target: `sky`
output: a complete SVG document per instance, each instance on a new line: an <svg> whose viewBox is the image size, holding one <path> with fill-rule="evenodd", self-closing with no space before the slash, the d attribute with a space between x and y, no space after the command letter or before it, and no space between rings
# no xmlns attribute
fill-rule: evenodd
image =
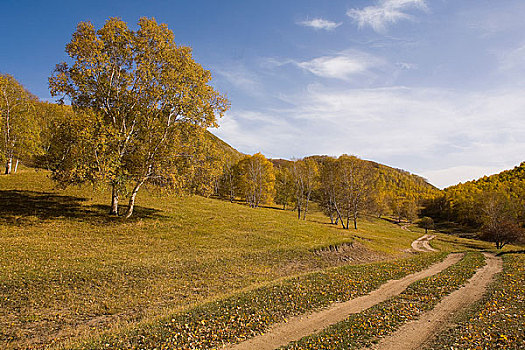
<svg viewBox="0 0 525 350"><path fill-rule="evenodd" d="M153 17L173 30L177 44L192 47L194 59L212 72L214 87L229 98L232 107L219 122L220 127L211 131L243 153L263 152L267 157L293 159L315 154L339 155L351 154L421 175L440 188L512 168L525 160L525 3L521 0L264 0L81 1L46 1L0 0L0 72L10 74L41 99L51 101L47 81L57 63L69 60L64 49L79 22L90 21L99 29L109 17L121 17L134 29L140 16Z"/></svg>

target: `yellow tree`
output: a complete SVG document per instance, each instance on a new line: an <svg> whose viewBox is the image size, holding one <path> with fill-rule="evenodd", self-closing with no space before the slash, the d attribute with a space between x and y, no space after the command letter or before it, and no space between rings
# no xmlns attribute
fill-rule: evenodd
<svg viewBox="0 0 525 350"><path fill-rule="evenodd" d="M323 209L324 213L330 217L331 224L336 224L339 219L338 212L337 196L338 190L338 171L337 167L338 163L336 159L332 157L324 157L320 165L320 203Z"/></svg>
<svg viewBox="0 0 525 350"><path fill-rule="evenodd" d="M0 130L2 138L0 145L1 152L0 157L5 163L5 174L10 174L13 170L13 161L16 160L15 171L20 158L28 157L33 155L39 151L39 146L40 126L37 120L35 110L35 104L38 100L19 83L13 76L6 74L0 74Z"/></svg>
<svg viewBox="0 0 525 350"><path fill-rule="evenodd" d="M294 189L294 183L289 165L281 164L275 168L275 193L276 191L275 199L275 203L283 206L283 210L286 210L286 206L294 201L295 190Z"/></svg>
<svg viewBox="0 0 525 350"><path fill-rule="evenodd" d="M259 207L262 203L270 203L274 195L274 191L275 177L273 168L273 164L260 153L257 153L251 156L247 155L237 163L235 172L236 184L239 194L243 196L250 207L255 208Z"/></svg>
<svg viewBox="0 0 525 350"><path fill-rule="evenodd" d="M354 156L342 155L337 159L338 181L338 193L337 191L338 215L344 228L349 229L350 220L353 221L354 227L357 231L357 221L361 214L370 208L371 195L373 191L373 184L376 178L370 163L362 160ZM344 221L346 218L346 226Z"/></svg>
<svg viewBox="0 0 525 350"><path fill-rule="evenodd" d="M137 31L130 30L125 22L117 18L110 18L101 29L96 31L92 23L80 22L66 50L72 61L71 65L64 63L58 64L49 82L52 95L68 99L81 117L74 118L83 128L73 127L78 133L70 134L68 147L54 144L66 157L77 157L66 162L58 157L53 168L54 178L60 181L66 179L71 182L93 181L108 183L112 189L111 213L118 216L118 201L121 194L127 195L129 203L125 217L132 215L137 192L146 183L177 187L183 182L178 175L189 159L195 157L195 143L204 128L216 125L216 118L222 116L229 107L228 101L210 86L211 74L192 59L191 48L176 45L172 31L164 24L158 24L154 19L140 18Z"/></svg>
<svg viewBox="0 0 525 350"><path fill-rule="evenodd" d="M291 169L291 173L295 184L295 203L298 214L298 218L305 220L309 204L313 191L319 187L319 172L317 164L313 158L305 158L303 159L294 161Z"/></svg>

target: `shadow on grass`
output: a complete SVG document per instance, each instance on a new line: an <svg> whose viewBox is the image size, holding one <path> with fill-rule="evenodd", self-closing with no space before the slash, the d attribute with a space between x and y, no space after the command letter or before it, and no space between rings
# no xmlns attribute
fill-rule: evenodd
<svg viewBox="0 0 525 350"><path fill-rule="evenodd" d="M496 254L497 256L501 256L509 254L525 254L525 250L510 250L512 251L500 252L497 254Z"/></svg>
<svg viewBox="0 0 525 350"><path fill-rule="evenodd" d="M46 192L11 190L0 190L0 223L19 225L24 225L34 223L41 221L62 218L72 219L94 224L120 223L124 220L119 217L114 217L109 215L109 205L82 205L87 199L80 197L69 196ZM160 211L153 209L136 206L132 217L125 222L132 222L139 219L152 218L161 218Z"/></svg>

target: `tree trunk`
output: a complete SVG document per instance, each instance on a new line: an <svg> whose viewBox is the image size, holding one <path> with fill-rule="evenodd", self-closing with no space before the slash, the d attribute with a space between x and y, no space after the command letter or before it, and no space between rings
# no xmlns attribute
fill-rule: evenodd
<svg viewBox="0 0 525 350"><path fill-rule="evenodd" d="M336 204L334 206L336 210L337 215L338 215L336 219L336 225L339 219L342 225L343 229L346 229L344 222L344 220L343 220L340 212Z"/></svg>
<svg viewBox="0 0 525 350"><path fill-rule="evenodd" d="M16 173L17 171L17 170L19 163L19 159L17 159L15 165L13 172Z"/></svg>
<svg viewBox="0 0 525 350"><path fill-rule="evenodd" d="M303 211L303 220L305 220L306 214L308 210L309 198L310 198L310 194L309 192L306 198L305 209Z"/></svg>
<svg viewBox="0 0 525 350"><path fill-rule="evenodd" d="M353 220L354 224L354 229L357 230L357 219L355 216Z"/></svg>
<svg viewBox="0 0 525 350"><path fill-rule="evenodd" d="M9 157L7 160L6 164L5 173L6 174L11 174L12 168L12 157Z"/></svg>
<svg viewBox="0 0 525 350"><path fill-rule="evenodd" d="M109 214L112 215L118 216L118 190L116 185L114 183L112 186L112 198L110 212Z"/></svg>
<svg viewBox="0 0 525 350"><path fill-rule="evenodd" d="M127 219L132 215L135 203L135 199L138 192L141 186L142 186L146 179L143 179L136 184L132 192L130 197L129 202L128 208L126 212L125 217Z"/></svg>

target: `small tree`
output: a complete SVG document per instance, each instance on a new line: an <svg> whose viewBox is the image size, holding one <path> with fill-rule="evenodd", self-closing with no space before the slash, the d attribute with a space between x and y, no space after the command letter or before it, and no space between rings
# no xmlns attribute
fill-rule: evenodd
<svg viewBox="0 0 525 350"><path fill-rule="evenodd" d="M341 220L343 228L349 229L349 223L353 220L353 226L357 231L357 221L361 214L369 209L371 200L371 194L373 190L372 186L374 179L374 175L371 167L369 163L354 156L342 155L337 161L337 169L339 173L338 177L337 208L338 215ZM343 217L346 221L346 226L343 220Z"/></svg>
<svg viewBox="0 0 525 350"><path fill-rule="evenodd" d="M279 204L283 206L283 210L286 210L286 206L294 202L294 183L291 171L288 166L283 165L279 165L275 170L275 192L276 192L274 200L276 204Z"/></svg>
<svg viewBox="0 0 525 350"><path fill-rule="evenodd" d="M329 216L331 224L336 224L339 219L339 213L337 201L338 199L338 176L339 174L337 168L338 163L336 159L331 157L327 157L322 160L320 168L320 203L325 214Z"/></svg>
<svg viewBox="0 0 525 350"><path fill-rule="evenodd" d="M319 174L317 164L313 159L309 158L294 161L294 162L291 168L291 174L294 182L295 192L295 202L298 215L298 219L301 219L301 214L303 220L305 220L312 194L319 184L318 179Z"/></svg>
<svg viewBox="0 0 525 350"><path fill-rule="evenodd" d="M480 238L490 242L494 242L497 249L501 249L506 245L519 240L523 238L524 232L523 228L519 225L516 214L514 204L504 192L490 192L482 196L482 206L481 210L483 223L481 229L481 233Z"/></svg>
<svg viewBox="0 0 525 350"><path fill-rule="evenodd" d="M406 199L402 202L401 209L401 216L407 219L410 223L417 219L418 215L418 208L416 200L412 199Z"/></svg>
<svg viewBox="0 0 525 350"><path fill-rule="evenodd" d="M223 198L227 198L230 202L234 202L236 195L236 173L235 175L236 167L236 163L230 159L224 163L221 177L219 178L218 191L218 195Z"/></svg>
<svg viewBox="0 0 525 350"><path fill-rule="evenodd" d="M228 101L210 86L211 74L192 59L190 47L176 46L173 34L164 23L159 25L154 19L140 18L138 31L131 31L125 22L117 18L110 18L100 30L96 31L91 23L81 22L65 50L74 62L71 66L65 63L57 65L54 74L49 80L50 89L53 96L61 96L61 102L66 96L80 116L72 119L78 124L72 125L71 121L63 121L78 132L68 132L67 145L54 144L57 149L52 150L53 178L63 184L89 181L108 184L112 189L111 214L118 215L118 204L120 195L127 195L129 203L125 218L131 216L139 189L146 183L178 188L185 181L180 175L199 149L195 146L204 128L216 125L216 118L223 115L229 106Z"/></svg>
<svg viewBox="0 0 525 350"><path fill-rule="evenodd" d="M434 222L432 218L428 217L424 217L420 220L419 225L419 226L425 229L425 234L429 233L428 232L428 229L433 229L434 227Z"/></svg>

